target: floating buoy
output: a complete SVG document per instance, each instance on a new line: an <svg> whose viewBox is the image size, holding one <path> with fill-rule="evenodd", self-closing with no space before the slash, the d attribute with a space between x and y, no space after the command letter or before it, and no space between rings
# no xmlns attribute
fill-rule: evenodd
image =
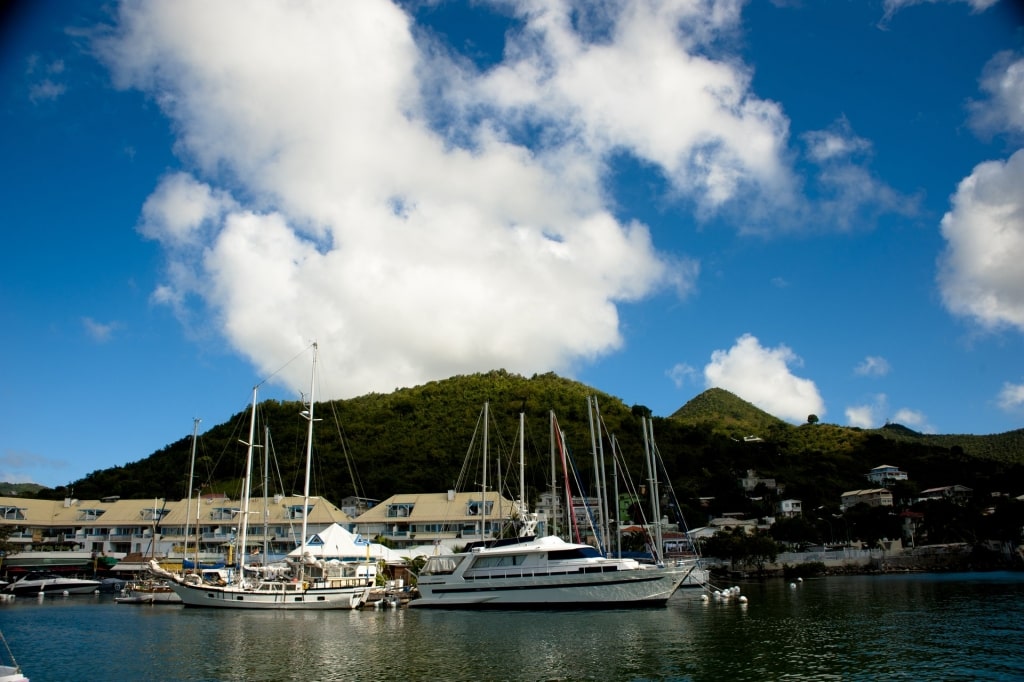
<svg viewBox="0 0 1024 682"><path fill-rule="evenodd" d="M742 596L740 597L739 598L739 603L743 604L747 604L748 600L746 596Z"/></svg>
<svg viewBox="0 0 1024 682"><path fill-rule="evenodd" d="M705 593L701 595L701 600L704 602L708 602L709 600L709 596Z"/></svg>
<svg viewBox="0 0 1024 682"><path fill-rule="evenodd" d="M63 594L61 595L66 597L70 595L69 591L65 590L61 593Z"/></svg>
<svg viewBox="0 0 1024 682"><path fill-rule="evenodd" d="M798 577L797 580L798 583L802 583L803 581L802 577Z"/></svg>
<svg viewBox="0 0 1024 682"><path fill-rule="evenodd" d="M797 586L795 582L794 583L790 583L790 587L791 589L795 589Z"/></svg>

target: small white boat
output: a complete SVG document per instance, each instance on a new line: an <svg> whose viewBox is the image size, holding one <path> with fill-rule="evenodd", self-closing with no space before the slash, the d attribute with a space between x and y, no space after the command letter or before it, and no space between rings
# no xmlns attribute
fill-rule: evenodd
<svg viewBox="0 0 1024 682"><path fill-rule="evenodd" d="M418 581L419 598L411 601L409 606L418 608L561 609L651 607L665 605L693 567L644 565L633 559L606 558L590 545L567 543L554 535L512 543L475 548L470 551L429 558L420 573Z"/></svg>
<svg viewBox="0 0 1024 682"><path fill-rule="evenodd" d="M100 589L102 581L61 576L56 574L40 572L30 572L7 586L3 591L20 596L32 596L42 593L92 594Z"/></svg>

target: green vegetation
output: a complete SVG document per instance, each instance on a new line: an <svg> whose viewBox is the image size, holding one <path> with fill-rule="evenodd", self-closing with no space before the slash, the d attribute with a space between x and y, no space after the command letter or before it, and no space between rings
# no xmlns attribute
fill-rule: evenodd
<svg viewBox="0 0 1024 682"><path fill-rule="evenodd" d="M713 388L694 398L668 418L653 418L657 446L682 509L668 508L670 516L680 512L692 528L728 511L750 516L772 516L779 498L798 498L822 542L840 536L839 527L828 528L843 491L874 487L864 476L871 468L887 463L908 472L911 480L892 487L898 503L912 501L923 488L960 484L974 489L978 504L991 505L991 493L1024 493L1024 430L990 436L944 436L919 434L894 424L873 431L839 426L811 420L798 426L779 420L729 392ZM644 405L626 406L621 400L550 373L528 378L498 370L433 382L418 387L319 404L314 491L337 503L350 494L382 499L399 492L437 492L456 486L484 401L490 402L492 451L503 453L509 469L518 466L517 430L520 411L526 415L527 492L533 502L550 479L549 412L553 410L585 479L592 465L586 395L596 395L608 433L614 434L634 482L645 478L640 417L651 413ZM183 423L184 438L138 461L92 473L69 487L22 494L58 499L68 494L83 499L111 496L184 498L187 494L186 481L191 451L190 424ZM237 496L245 451L239 440L248 437L248 410L243 407L233 419L210 430L199 438L196 472L205 490ZM269 491L295 495L302 487L306 423L297 402L266 401L260 405L261 420L269 425L277 469L284 481ZM859 532L869 537L889 530L873 527L877 520L852 516L841 533ZM776 482L777 488L762 485L748 495L736 482L749 470Z"/></svg>

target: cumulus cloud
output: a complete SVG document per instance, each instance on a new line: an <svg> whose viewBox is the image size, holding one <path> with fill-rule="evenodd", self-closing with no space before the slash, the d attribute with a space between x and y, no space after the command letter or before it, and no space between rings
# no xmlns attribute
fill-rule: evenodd
<svg viewBox="0 0 1024 682"><path fill-rule="evenodd" d="M482 70L389 1L367 0L356 3L178 1L171 3L125 2L95 46L118 87L143 91L170 117L183 170L163 178L142 210L138 231L161 244L167 258L166 273L150 300L173 306L182 319L201 308L233 346L268 373L314 338L334 361L339 397L497 367L525 373L573 368L623 347L617 306L667 289L690 296L700 269L694 258L659 253L646 225L618 215L607 183L617 157L624 153L661 172L676 197L693 203L702 214L731 210L756 223L757 215L810 215L792 166L788 120L777 103L755 96L750 69L726 48L739 33L741 2L610 2L580 10L568 3L528 0L502 7L513 15L500 61ZM830 211L855 213L860 205L889 206L883 187L847 160L864 142L849 134L843 162L834 137L821 182L830 187L857 186L858 193L835 190ZM306 383L297 368L293 388Z"/></svg>
<svg viewBox="0 0 1024 682"><path fill-rule="evenodd" d="M971 122L972 128L979 134L986 137L1005 132L1009 132L1018 135L1024 132L1024 57L1005 50L993 57L985 67L980 82L980 89L987 95L987 99L970 102Z"/></svg>
<svg viewBox="0 0 1024 682"><path fill-rule="evenodd" d="M947 244L939 260L938 281L945 306L953 313L969 317L989 329L1008 325L1024 330L1024 239L1024 150L1019 150L1006 161L990 161L977 165L971 174L960 183L952 199L952 207L941 220L941 230Z"/></svg>
<svg viewBox="0 0 1024 682"><path fill-rule="evenodd" d="M894 420L897 423L921 432L928 433L935 433L936 429L928 421L926 415L920 411L907 408L901 408L895 413Z"/></svg>
<svg viewBox="0 0 1024 682"><path fill-rule="evenodd" d="M348 393L415 383L452 373L501 366L518 371L563 370L621 347L617 305L670 286L687 296L699 271L693 260L658 254L645 225L613 217L603 183L608 156L624 149L660 165L679 190L721 204L748 184L774 196L784 194L789 173L783 161L787 122L778 107L749 93L749 73L731 61L701 56L717 31L736 29L738 4L682 9L657 3L629 6L611 18L611 42L572 28L568 8L545 2L518 6L523 30L510 38L506 63L484 74L411 31L410 17L388 2L329 5L276 4L126 3L99 49L119 85L151 94L174 123L177 151L191 171L166 177L145 206L139 230L162 244L168 255L167 275L151 298L178 306L197 300L213 312L228 340L265 370L312 337L342 359L336 365ZM521 139L522 122L537 123L538 139ZM632 102L608 84L610 79L644 99ZM648 73L652 80L645 88L634 82L632 73ZM668 105L673 116L653 115Z"/></svg>
<svg viewBox="0 0 1024 682"><path fill-rule="evenodd" d="M888 362L885 358L877 356L867 356L854 370L857 375L864 376L884 376L888 374L891 368Z"/></svg>
<svg viewBox="0 0 1024 682"><path fill-rule="evenodd" d="M999 0L884 0L883 6L884 14L882 24L884 25L899 11L908 7L921 4L932 4L941 2L948 3L965 3L970 7L972 12L981 12L996 4Z"/></svg>
<svg viewBox="0 0 1024 682"><path fill-rule="evenodd" d="M666 374L677 388L681 388L697 376L697 370L693 367L685 363L678 363L666 372Z"/></svg>
<svg viewBox="0 0 1024 682"><path fill-rule="evenodd" d="M119 324L117 322L103 323L97 321L90 317L83 317L81 321L88 336L97 342L104 343L110 340L113 336L114 331L118 328Z"/></svg>
<svg viewBox="0 0 1024 682"><path fill-rule="evenodd" d="M1005 382L998 396L998 404L1000 408L1008 412L1015 412L1020 410L1024 405L1024 383L1017 384Z"/></svg>
<svg viewBox="0 0 1024 682"><path fill-rule="evenodd" d="M717 350L712 353L711 362L703 368L707 388L716 387L726 389L773 415L794 422L804 422L809 414L825 415L825 405L813 381L795 376L791 370L791 366L801 366L803 361L784 344L774 348L763 348L757 338L745 333L729 350Z"/></svg>
<svg viewBox="0 0 1024 682"><path fill-rule="evenodd" d="M894 422L924 433L936 433L935 427L929 423L925 414L919 411L908 408L898 408L890 419L890 408L887 394L877 394L866 403L847 407L844 412L849 426L870 429L878 428L887 423Z"/></svg>
<svg viewBox="0 0 1024 682"><path fill-rule="evenodd" d="M805 207L808 216L804 220L813 224L820 230L849 230L855 227L872 227L882 214L915 215L919 212L920 197L902 195L871 172L868 163L872 149L871 142L857 135L846 117L837 120L826 130L809 131L801 136L804 145L806 158L816 166L813 182L820 196L811 207Z"/></svg>

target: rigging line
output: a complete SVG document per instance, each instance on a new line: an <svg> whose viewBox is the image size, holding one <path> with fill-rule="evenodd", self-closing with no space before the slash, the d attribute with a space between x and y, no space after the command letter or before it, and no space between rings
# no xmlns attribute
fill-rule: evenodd
<svg viewBox="0 0 1024 682"><path fill-rule="evenodd" d="M283 365L279 368L264 378L256 384L256 387L260 387L285 369L303 355L311 348L316 345L316 342L314 341L300 351Z"/></svg>

